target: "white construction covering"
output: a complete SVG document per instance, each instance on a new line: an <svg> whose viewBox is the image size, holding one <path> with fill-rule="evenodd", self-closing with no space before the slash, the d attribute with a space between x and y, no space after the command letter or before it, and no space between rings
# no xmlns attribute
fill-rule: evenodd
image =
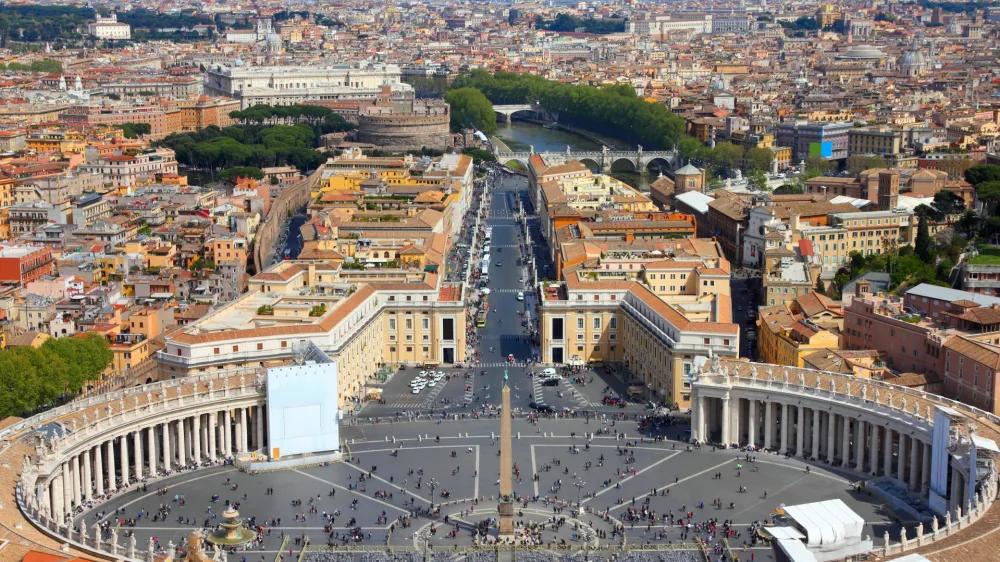
<svg viewBox="0 0 1000 562"><path fill-rule="evenodd" d="M977 450L988 450L996 453L1000 453L1000 448L998 448L996 442L991 439L983 437L973 433L972 438Z"/></svg>
<svg viewBox="0 0 1000 562"><path fill-rule="evenodd" d="M893 562L930 562L929 559L919 554L910 554L900 558L896 558Z"/></svg>
<svg viewBox="0 0 1000 562"><path fill-rule="evenodd" d="M818 562L817 558L803 543L798 540L792 539L781 539L777 541L778 547L784 552L788 559L794 562Z"/></svg>
<svg viewBox="0 0 1000 562"><path fill-rule="evenodd" d="M798 540L807 538L806 536L793 527L789 526L777 526L775 527L767 527L767 531L775 540L786 539L794 539Z"/></svg>
<svg viewBox="0 0 1000 562"><path fill-rule="evenodd" d="M836 499L802 505L785 507L786 514L800 527L804 530L807 536L807 544L811 546L830 545L842 542L850 538L859 538L862 533L865 521L840 500Z"/></svg>

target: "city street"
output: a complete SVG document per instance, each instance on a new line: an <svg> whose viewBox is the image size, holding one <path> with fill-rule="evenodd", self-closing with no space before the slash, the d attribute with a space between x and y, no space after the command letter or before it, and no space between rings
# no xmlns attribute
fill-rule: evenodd
<svg viewBox="0 0 1000 562"><path fill-rule="evenodd" d="M479 341L466 344L478 351L478 363L467 364L464 368L434 368L452 377L414 395L409 384L423 370L412 366L400 371L383 387L382 404L373 401L365 404L359 415L363 417L391 416L404 410L422 412L447 410L451 413L469 413L487 406L499 407L499 392L506 371L512 390L512 406L519 411L529 411L531 403L550 406L556 411L621 411L616 407L603 407L600 401L612 391L623 396L626 384L601 370L583 370L579 375L565 376L555 386L543 386L538 377L528 376L541 371L541 367L531 363L539 356L539 350L528 328L537 327L537 294L531 281L530 264L533 256L540 278L544 278L551 259L527 193L528 183L524 176L491 170L487 178L488 192L483 221L475 238L477 244L471 249L469 298L476 303L482 297L489 308L485 327L474 329L474 337ZM459 243L472 244L477 204L474 204ZM487 252L490 256L488 283L478 278L481 271L480 262ZM523 221L518 218L519 212L524 212L531 240L530 251L526 246ZM492 229L491 243L487 248L483 243L486 229ZM632 403L624 410L633 411L643 407ZM475 319L473 314L466 321L474 328ZM449 263L459 263L460 254Z"/></svg>

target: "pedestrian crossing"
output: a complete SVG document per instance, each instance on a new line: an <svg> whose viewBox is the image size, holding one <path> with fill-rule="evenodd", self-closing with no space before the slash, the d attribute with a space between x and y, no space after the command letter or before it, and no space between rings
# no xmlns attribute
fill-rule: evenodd
<svg viewBox="0 0 1000 562"><path fill-rule="evenodd" d="M490 288L490 295L497 294L515 294L524 291L521 289L499 288L493 289L495 288Z"/></svg>
<svg viewBox="0 0 1000 562"><path fill-rule="evenodd" d="M490 362L480 363L475 366L481 368L500 368L504 367L511 368L527 368L528 366L527 362L517 362L500 361L496 362Z"/></svg>
<svg viewBox="0 0 1000 562"><path fill-rule="evenodd" d="M543 387L541 383L540 377L532 377L533 401L540 406L545 404L544 400Z"/></svg>

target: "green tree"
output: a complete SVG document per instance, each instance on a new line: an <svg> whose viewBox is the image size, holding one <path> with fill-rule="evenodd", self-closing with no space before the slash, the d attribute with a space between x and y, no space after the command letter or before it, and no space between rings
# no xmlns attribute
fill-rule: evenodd
<svg viewBox="0 0 1000 562"><path fill-rule="evenodd" d="M755 170L766 171L770 169L774 154L770 149L756 147L752 147L746 152L745 159L748 169Z"/></svg>
<svg viewBox="0 0 1000 562"><path fill-rule="evenodd" d="M929 218L928 214L924 213L919 215L918 224L918 229L915 241L915 252L918 257L926 263L932 263L934 258L934 250L932 237L930 237L928 223ZM926 207L926 205L922 205L918 207Z"/></svg>
<svg viewBox="0 0 1000 562"><path fill-rule="evenodd" d="M826 295L826 287L824 282L822 278L818 278L817 283L814 291L822 295Z"/></svg>
<svg viewBox="0 0 1000 562"><path fill-rule="evenodd" d="M250 178L260 180L264 178L264 173L259 167L245 166L239 166L223 170L219 178L235 185L237 178Z"/></svg>
<svg viewBox="0 0 1000 562"><path fill-rule="evenodd" d="M698 157L703 154L704 147L698 139L691 137L683 137L678 141L677 146L678 154L684 162L689 162L693 159Z"/></svg>
<svg viewBox="0 0 1000 562"><path fill-rule="evenodd" d="M445 96L445 100L450 104L451 123L453 130L460 130L465 127L472 126L487 135L492 135L496 129L496 115L493 109L493 105L482 92L473 88L459 88L448 92Z"/></svg>
<svg viewBox="0 0 1000 562"><path fill-rule="evenodd" d="M762 192L769 191L766 176L760 169L752 169L747 176L747 187L752 191Z"/></svg>
<svg viewBox="0 0 1000 562"><path fill-rule="evenodd" d="M975 187L983 183L996 181L1000 181L1000 166L996 165L982 164L972 166L965 171L965 179Z"/></svg>
<svg viewBox="0 0 1000 562"><path fill-rule="evenodd" d="M955 225L959 230L965 234L967 238L972 238L972 234L978 226L979 222L979 218L975 211L971 210L966 210L956 222Z"/></svg>
<svg viewBox="0 0 1000 562"><path fill-rule="evenodd" d="M122 130L124 138L134 139L151 134L151 125L147 123L136 123L128 122L120 125L116 125L115 128Z"/></svg>
<svg viewBox="0 0 1000 562"><path fill-rule="evenodd" d="M740 147L729 142L719 142L712 150L710 156L711 162L717 169L717 175L728 175L729 172L737 168L743 155L743 151Z"/></svg>
<svg viewBox="0 0 1000 562"><path fill-rule="evenodd" d="M806 163L804 175L806 180L816 177L827 175L831 170L835 168L835 164L827 160L816 157L810 157L806 159Z"/></svg>
<svg viewBox="0 0 1000 562"><path fill-rule="evenodd" d="M933 207L941 214L944 219L948 220L952 217L960 214L964 212L966 208L965 202L962 197L951 191L945 190L941 190L934 195L933 200Z"/></svg>
<svg viewBox="0 0 1000 562"><path fill-rule="evenodd" d="M984 205L984 216L989 217L993 217L996 215L998 203L1000 203L1000 179L996 180L989 180L974 184L977 195L979 199ZM999 169L1000 166L994 166Z"/></svg>

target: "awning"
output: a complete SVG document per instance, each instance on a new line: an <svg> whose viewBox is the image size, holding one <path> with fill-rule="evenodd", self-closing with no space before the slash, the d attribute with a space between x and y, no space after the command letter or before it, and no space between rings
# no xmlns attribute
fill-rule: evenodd
<svg viewBox="0 0 1000 562"><path fill-rule="evenodd" d="M371 388L367 390L367 395L377 397L381 396L383 389L379 388Z"/></svg>
<svg viewBox="0 0 1000 562"><path fill-rule="evenodd" d="M438 272L438 265L426 265L424 269L425 272L434 273Z"/></svg>

